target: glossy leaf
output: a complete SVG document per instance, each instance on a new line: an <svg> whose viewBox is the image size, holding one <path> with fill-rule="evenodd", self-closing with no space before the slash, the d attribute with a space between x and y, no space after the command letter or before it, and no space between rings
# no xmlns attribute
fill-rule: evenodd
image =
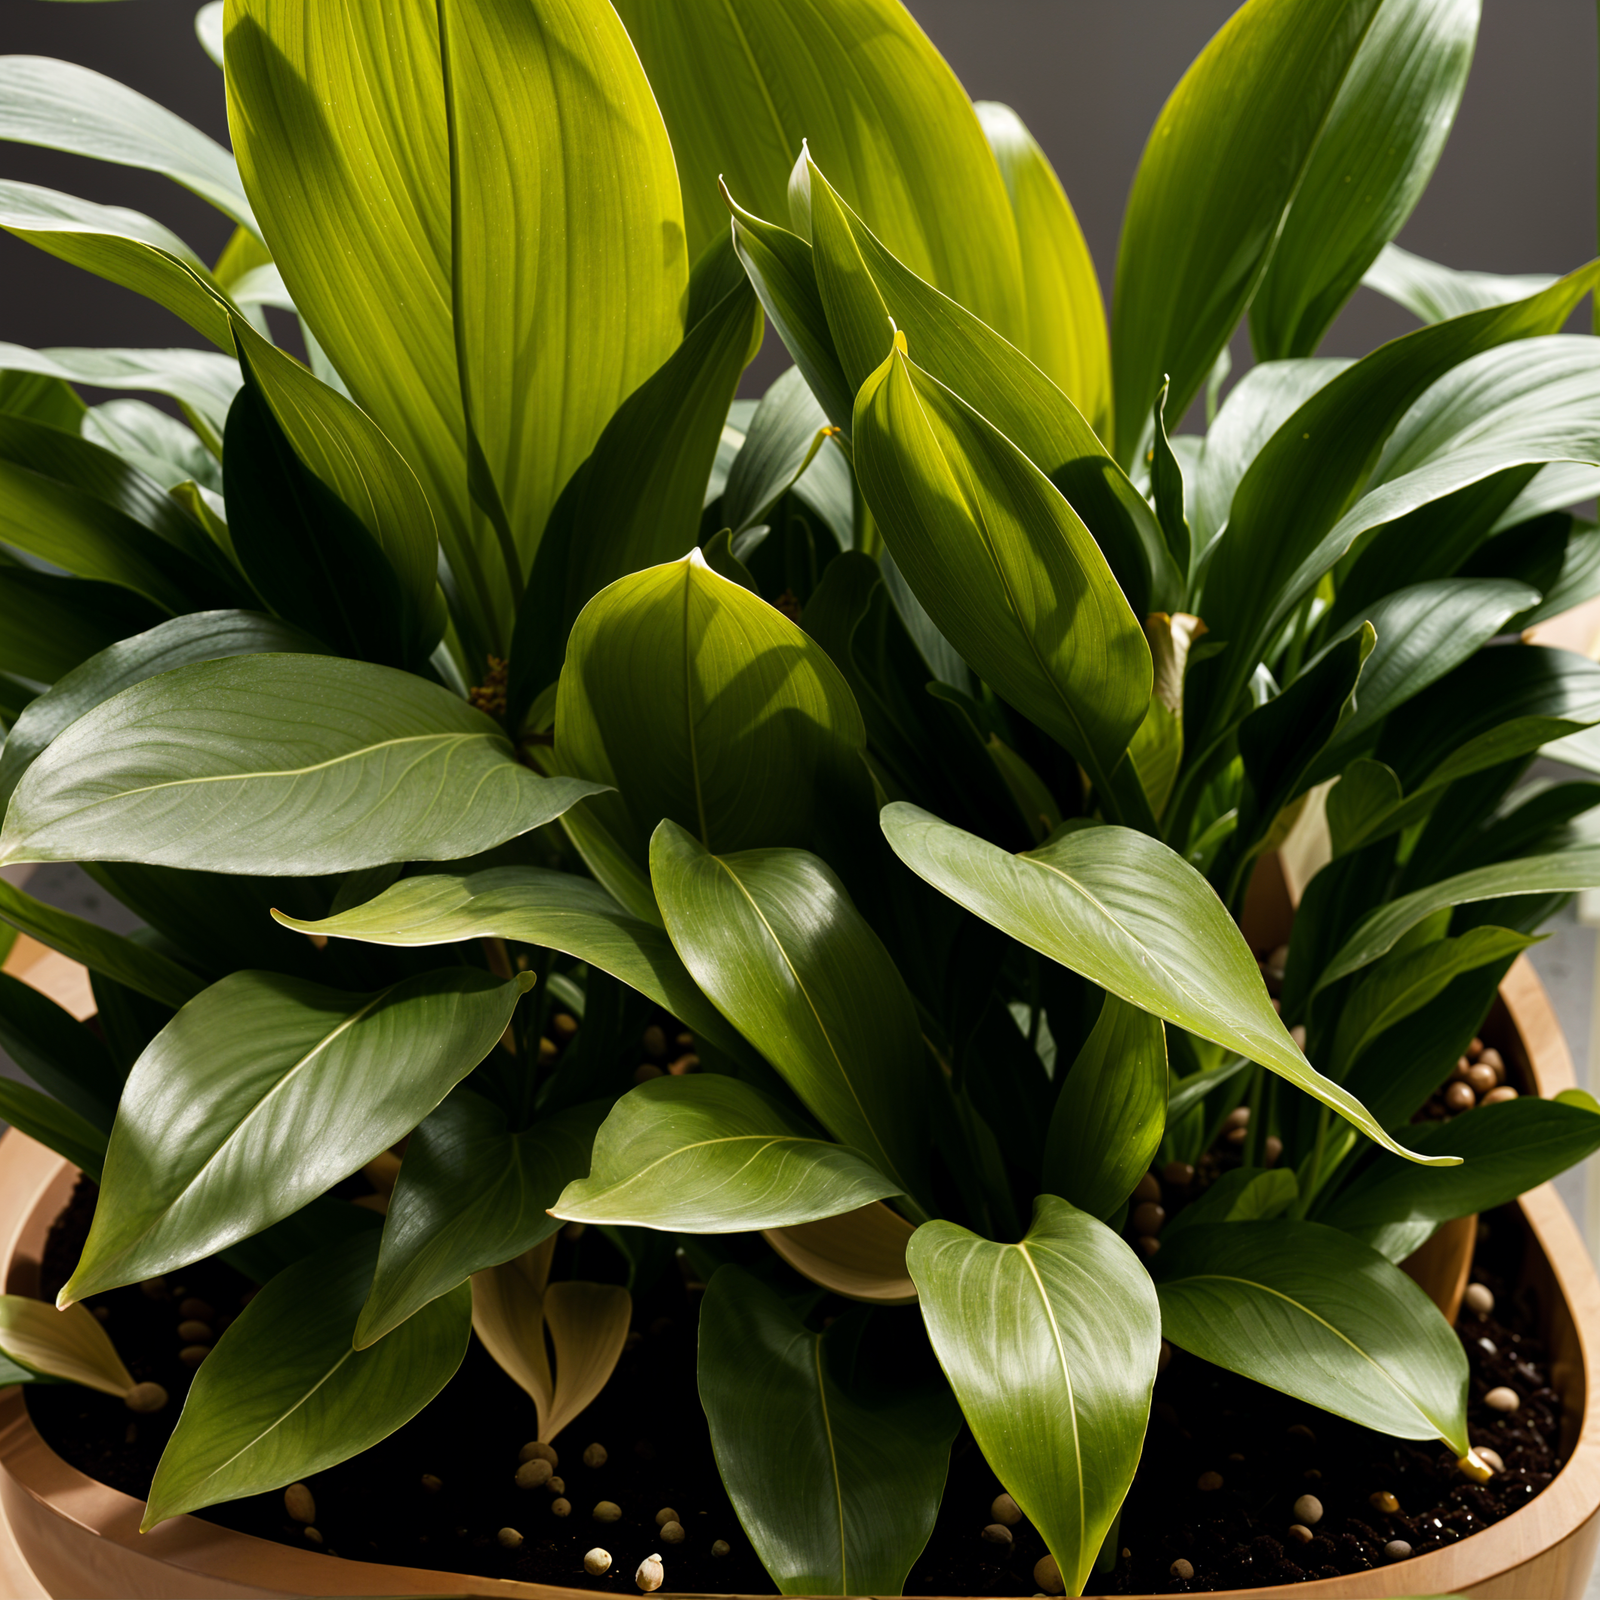
<svg viewBox="0 0 1600 1600"><path fill-rule="evenodd" d="M36 682L52 683L124 636L160 622L163 610L120 586L42 572L23 565L0 564L0 670Z"/></svg>
<svg viewBox="0 0 1600 1600"><path fill-rule="evenodd" d="M790 173L806 142L850 204L912 269L1020 345L1027 328L1015 226L996 164L961 84L898 0L806 0L780 7L741 0L710 8L694 0L626 0L618 7L662 107L682 179L692 254L729 225L716 188L720 177L739 200L763 218L788 217Z"/></svg>
<svg viewBox="0 0 1600 1600"><path fill-rule="evenodd" d="M186 665L138 683L81 716L31 765L14 792L0 836L0 858L11 860L131 860L204 870L291 876L351 870L397 860L451 859L475 853L551 820L596 787L574 779L540 777L515 761L499 725L440 686L383 667L319 656L259 655Z"/></svg>
<svg viewBox="0 0 1600 1600"><path fill-rule="evenodd" d="M1069 1593L1081 1593L1138 1465L1156 1368L1160 1330L1156 1298L1148 1276L1128 1245L1098 1221L1052 1195L1037 1198L1031 1226L1019 1244L996 1244L945 1221L925 1224L914 1237L907 1255L931 1341L984 1458L1049 1546Z"/></svg>
<svg viewBox="0 0 1600 1600"><path fill-rule="evenodd" d="M1109 779L1146 712L1150 691L1149 648L1095 541L1066 500L1015 446L960 399L914 365L899 334L894 352L858 395L855 431L857 467L864 491L909 582L940 628L980 675L1085 764L1109 809Z"/></svg>
<svg viewBox="0 0 1600 1600"><path fill-rule="evenodd" d="M20 1133L52 1150L94 1182L98 1182L102 1171L106 1145L106 1133L63 1103L7 1076L0 1079L0 1119Z"/></svg>
<svg viewBox="0 0 1600 1600"><path fill-rule="evenodd" d="M31 1297L3 1293L0 1297L0 1351L9 1359L48 1376L121 1397L134 1387L135 1381L117 1353L108 1334L86 1306L74 1306L62 1311Z"/></svg>
<svg viewBox="0 0 1600 1600"><path fill-rule="evenodd" d="M854 1151L819 1137L760 1093L729 1077L705 1075L652 1080L619 1099L596 1136L590 1176L568 1186L552 1209L560 1219L640 1226L669 1231L720 1233L790 1226L842 1213L900 1192L896 1182L880 1174Z"/></svg>
<svg viewBox="0 0 1600 1600"><path fill-rule="evenodd" d="M745 1531L780 1593L812 1595L898 1594L932 1531L960 1418L937 1374L905 1370L904 1361L862 1363L861 1345L875 1346L862 1313L848 1314L820 1334L808 1327L774 1291L737 1266L727 1264L713 1276L702 1307L697 1378L720 1474Z"/></svg>
<svg viewBox="0 0 1600 1600"><path fill-rule="evenodd" d="M1106 317L1094 264L1075 213L1048 159L1014 110L997 102L981 101L974 107L1004 179L1017 228L1028 317L1027 354L1073 403L1103 440L1109 436L1111 409L1111 366Z"/></svg>
<svg viewBox="0 0 1600 1600"><path fill-rule="evenodd" d="M879 1201L857 1210L791 1227L764 1230L763 1236L781 1258L808 1279L840 1295L872 1304L897 1305L913 1303L917 1297L904 1259L914 1226Z"/></svg>
<svg viewBox="0 0 1600 1600"><path fill-rule="evenodd" d="M95 1033L49 996L8 972L0 972L0 1047L24 1073L65 1107L104 1133L109 1132L123 1085L123 1076Z"/></svg>
<svg viewBox="0 0 1600 1600"><path fill-rule="evenodd" d="M830 429L829 419L797 366L784 372L767 391L753 417L741 448L733 460L723 492L723 520L735 535L762 522L780 497L792 488L804 495L801 485L826 474L848 478L848 465L839 449L820 436Z"/></svg>
<svg viewBox="0 0 1600 1600"><path fill-rule="evenodd" d="M531 976L503 984L480 971L460 966L423 974L373 994L351 995L278 974L240 971L227 977L183 1009L134 1063L108 1152L100 1203L78 1267L60 1296L63 1304L203 1258L289 1215L408 1133L494 1047Z"/></svg>
<svg viewBox="0 0 1600 1600"><path fill-rule="evenodd" d="M1044 1188L1093 1216L1108 1220L1125 1202L1155 1156L1166 1122L1168 1073L1165 1034L1160 1019L1108 993L1093 1030L1077 1056L1056 1099L1045 1150Z"/></svg>
<svg viewBox="0 0 1600 1600"><path fill-rule="evenodd" d="M129 465L169 491L188 481L218 494L222 489L220 466L193 429L146 402L132 399L106 401L85 411L79 425L82 437L121 456Z"/></svg>
<svg viewBox="0 0 1600 1600"><path fill-rule="evenodd" d="M1282 1214L1299 1195L1297 1175L1288 1169L1265 1171L1249 1167L1239 1167L1223 1173L1215 1179L1198 1199L1186 1205L1164 1225L1161 1236L1164 1243L1176 1233L1193 1226L1231 1222L1270 1220Z"/></svg>
<svg viewBox="0 0 1600 1600"><path fill-rule="evenodd" d="M1332 6L1304 0L1255 0L1235 12L1185 74L1154 123L1128 200L1117 264L1112 331L1117 459L1127 466L1142 448L1149 408L1165 374L1170 374L1169 416L1182 417L1254 294L1341 87L1379 8L1379 0L1344 0Z"/></svg>
<svg viewBox="0 0 1600 1600"><path fill-rule="evenodd" d="M1419 1247L1441 1222L1504 1205L1591 1156L1600 1148L1600 1115L1592 1099L1571 1091L1551 1102L1533 1097L1478 1107L1471 1114L1419 1128L1414 1137L1423 1146L1449 1147L1465 1157L1463 1165L1446 1172L1411 1175L1417 1170L1383 1155L1361 1171L1318 1216L1318 1220L1353 1234L1391 1260L1399 1261Z"/></svg>
<svg viewBox="0 0 1600 1600"><path fill-rule="evenodd" d="M1552 286L1558 279L1552 274L1500 275L1447 268L1388 243L1365 272L1361 283L1403 306L1424 323L1434 323L1473 312L1526 299Z"/></svg>
<svg viewBox="0 0 1600 1600"><path fill-rule="evenodd" d="M1329 113L1272 252L1270 264L1249 309L1255 352L1263 359L1310 355L1382 247L1398 232L1427 185L1451 129L1470 68L1482 0L1388 0L1379 9Z"/></svg>
<svg viewBox="0 0 1600 1600"><path fill-rule="evenodd" d="M1141 1009L1257 1061L1330 1107L1383 1147L1406 1154L1351 1095L1312 1069L1273 1010L1254 958L1215 893L1194 868L1156 840L1127 828L1089 827L1067 831L1037 850L1013 856L902 802L881 813L882 826L896 855L925 881L1005 932Z"/></svg>
<svg viewBox="0 0 1600 1600"><path fill-rule="evenodd" d="M410 1420L445 1386L461 1362L470 1336L469 1294L464 1286L426 1307L386 1339L365 1352L353 1349L350 1337L372 1275L378 1238L369 1232L306 1257L273 1278L229 1326L195 1377L181 1416L158 1466L142 1525L145 1530L185 1511L282 1487L362 1452Z"/></svg>
<svg viewBox="0 0 1600 1600"><path fill-rule="evenodd" d="M382 1246L371 1289L353 1338L358 1349L365 1348L391 1332L419 1309L483 1269L503 1263L541 1243L561 1225L547 1210L568 1183L587 1172L593 1136L607 1109L603 1103L579 1106L515 1132L497 1106L463 1086L451 1093L411 1134L386 1216Z"/></svg>
<svg viewBox="0 0 1600 1600"><path fill-rule="evenodd" d="M694 550L687 559L622 578L589 602L572 632L557 701L555 757L559 769L620 791L583 809L606 828L634 861L643 864L656 823L664 816L694 830L708 847L722 853L752 845L805 845L851 803L864 803L863 725L849 688L823 650L770 605L717 575Z"/></svg>
<svg viewBox="0 0 1600 1600"><path fill-rule="evenodd" d="M196 12L194 23L197 38L202 47L218 67L223 67L224 0L208 0Z"/></svg>
<svg viewBox="0 0 1600 1600"><path fill-rule="evenodd" d="M232 156L220 145L173 113L116 80L72 62L21 55L0 57L0 138L161 173L205 199L244 226L255 227Z"/></svg>
<svg viewBox="0 0 1600 1600"><path fill-rule="evenodd" d="M862 1153L907 1196L925 1194L926 1133L921 1096L924 1066L922 1033L910 994L887 950L824 862L800 850L755 850L714 856L683 829L664 821L651 839L651 878L669 935L695 982L780 1073L815 1117L842 1143Z"/></svg>
<svg viewBox="0 0 1600 1600"><path fill-rule="evenodd" d="M25 416L71 432L77 431L83 420L86 407L73 389L60 379L40 376L25 372L0 372L0 412Z"/></svg>
<svg viewBox="0 0 1600 1600"><path fill-rule="evenodd" d="M1403 1438L1444 1440L1459 1458L1467 1453L1467 1362L1460 1343L1424 1291L1375 1251L1335 1229L1308 1222L1280 1220L1194 1227L1176 1234L1153 1261L1164 1337L1194 1355L1377 1431Z"/></svg>

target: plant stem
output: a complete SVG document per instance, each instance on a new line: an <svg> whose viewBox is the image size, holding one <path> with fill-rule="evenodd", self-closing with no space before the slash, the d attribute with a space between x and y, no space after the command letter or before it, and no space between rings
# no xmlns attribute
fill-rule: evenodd
<svg viewBox="0 0 1600 1600"><path fill-rule="evenodd" d="M1330 1113L1327 1107L1319 1107L1317 1131L1311 1159L1307 1169L1306 1180L1288 1214L1294 1219L1304 1219L1317 1189L1324 1152Z"/></svg>

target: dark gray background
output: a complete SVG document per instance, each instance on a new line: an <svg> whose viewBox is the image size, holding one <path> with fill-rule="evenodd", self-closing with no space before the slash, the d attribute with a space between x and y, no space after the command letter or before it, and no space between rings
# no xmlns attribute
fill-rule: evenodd
<svg viewBox="0 0 1600 1600"><path fill-rule="evenodd" d="M1568 270L1595 254L1596 26L1593 0L1486 0L1477 57L1458 123L1432 186L1399 238L1408 248L1454 266L1509 272ZM1235 8L1233 0L910 0L911 8L975 97L1005 100L1019 110L1054 162L1085 229L1104 283L1109 283L1122 207L1149 125L1188 62ZM0 0L0 52L45 54L72 59L125 81L225 140L221 76L196 43L191 24L196 0L131 0L89 5L36 0ZM166 311L0 234L0 339L32 346L200 344L199 337ZM147 211L175 229L206 259L215 259L231 226L210 207L156 176L11 144L0 148L0 174ZM1326 343L1325 353L1355 355L1412 325L1406 315L1362 290Z"/></svg>

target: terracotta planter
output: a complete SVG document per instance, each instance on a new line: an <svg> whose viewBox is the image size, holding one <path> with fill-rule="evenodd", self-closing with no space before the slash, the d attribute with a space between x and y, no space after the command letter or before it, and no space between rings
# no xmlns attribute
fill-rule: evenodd
<svg viewBox="0 0 1600 1600"><path fill-rule="evenodd" d="M428 1595L513 1596L561 1600L588 1592L348 1561L237 1534L189 1516L173 1519L147 1535L137 1533L142 1503L94 1481L63 1462L33 1429L19 1388L0 1393L0 1593L23 1600L36 1596L189 1600L242 1596ZM1471 1595L1486 1600L1580 1600L1600 1541L1600 1326L1600 1285L1577 1229L1551 1187L1545 1185L1519 1202L1528 1238L1524 1276L1538 1299L1554 1360L1554 1381L1564 1395L1567 1465L1543 1495L1499 1524L1453 1547L1383 1570L1290 1586L1229 1592L1237 1600L1377 1600L1394 1594ZM37 1293L39 1263L48 1227L67 1199L77 1174L54 1154L11 1131L0 1142L0 1273L8 1293ZM1570 1057L1542 988L1527 961L1519 960L1502 986L1500 1003L1486 1030L1529 1089L1549 1096L1574 1083ZM1461 1272L1460 1241L1440 1247L1438 1269L1447 1281Z"/></svg>

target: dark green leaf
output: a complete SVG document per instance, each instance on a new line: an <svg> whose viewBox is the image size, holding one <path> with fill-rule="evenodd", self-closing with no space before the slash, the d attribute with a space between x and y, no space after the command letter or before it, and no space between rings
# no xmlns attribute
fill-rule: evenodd
<svg viewBox="0 0 1600 1600"><path fill-rule="evenodd" d="M123 1085L123 1076L94 1033L48 996L8 973L0 973L0 1046L31 1079L71 1111L105 1133L109 1133Z"/></svg>

